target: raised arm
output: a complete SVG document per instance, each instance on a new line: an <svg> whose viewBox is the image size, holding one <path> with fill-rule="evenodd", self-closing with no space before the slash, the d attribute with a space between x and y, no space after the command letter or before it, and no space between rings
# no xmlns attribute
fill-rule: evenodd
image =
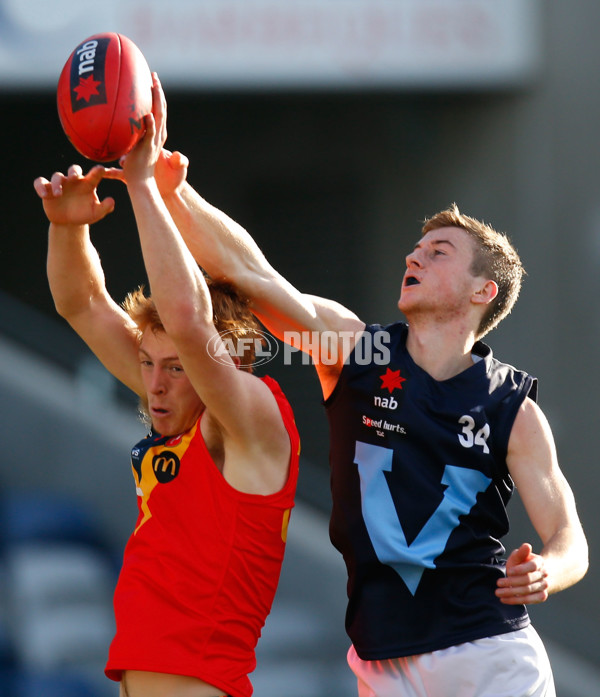
<svg viewBox="0 0 600 697"><path fill-rule="evenodd" d="M309 353L313 358L326 397L332 391L344 361L365 325L354 313L335 301L300 292L272 267L256 243L246 230L224 213L206 201L186 182L179 189L164 197L165 202L194 257L211 277L230 281L245 297L250 298L253 312L268 329L279 339ZM337 336L343 331L351 339L339 342L338 363L320 364L318 355L313 348L321 344L313 338L324 331ZM302 336L309 337L308 342L297 341Z"/></svg>
<svg viewBox="0 0 600 697"><path fill-rule="evenodd" d="M224 349L213 320L213 309L210 294L204 276L181 237L160 195L153 175L156 159L160 152L161 132L150 115L145 137L135 149L124 158L122 164L138 228L142 252L154 302L167 335L175 345L179 359L187 376L206 408L207 416L203 422L203 433L207 421L218 431L225 455L223 474L235 488L256 493L270 493L282 487L289 460L290 441L273 394L264 382L247 372L236 369L234 361Z"/></svg>
<svg viewBox="0 0 600 697"><path fill-rule="evenodd" d="M193 257L212 278L226 280L236 287L241 294L250 299L253 312L270 331L281 340L291 343L290 336L296 337L303 332L318 333L326 331L335 334L346 332L345 340L340 343L339 360L335 365L319 366L318 357L310 349L319 343L309 342L309 348L294 343L295 347L312 353L325 395L332 390L347 353L355 346L353 340L348 341L348 337L357 337L364 328L364 323L351 311L334 301L303 293L294 287L271 266L257 244L244 228L203 198L186 181L188 159L179 152L172 153L163 150L156 167L156 181L167 208ZM166 118L166 103L161 88L155 110L156 118L164 122ZM117 170L112 170L107 176L123 178Z"/></svg>
<svg viewBox="0 0 600 697"><path fill-rule="evenodd" d="M574 497L570 487L559 467L553 438L550 427L541 409L528 397L521 407L511 433L507 463L511 474L529 517L542 542L542 548L539 554L534 554L532 545L526 542L511 554L507 562L507 577L499 580L497 594L505 604L538 603L545 601L549 595L572 586L584 576L588 567L588 545L577 512Z"/></svg>
<svg viewBox="0 0 600 697"><path fill-rule="evenodd" d="M255 312L270 330L281 338L285 330L336 331L364 326L353 313L337 303L298 291L270 265L257 244L244 228L203 198L185 180L176 188L166 189L161 187L164 200L194 257L212 277L225 279L233 283L245 295L251 298ZM164 156L162 167L183 167L180 154Z"/></svg>
<svg viewBox="0 0 600 697"><path fill-rule="evenodd" d="M35 180L34 188L42 200L45 212L50 222L47 263L48 280L57 312L64 317L109 371L138 395L143 394L137 355L138 345L135 326L123 310L112 300L107 291L100 259L91 241L89 226L112 212L115 203L110 197L100 201L97 195L97 187L103 176L103 167L94 167L84 177L79 166L72 166L67 175L58 172L53 175L50 181L42 177Z"/></svg>

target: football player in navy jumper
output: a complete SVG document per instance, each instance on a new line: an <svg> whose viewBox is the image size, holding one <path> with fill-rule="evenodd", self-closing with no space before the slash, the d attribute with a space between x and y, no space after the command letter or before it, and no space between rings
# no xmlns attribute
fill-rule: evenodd
<svg viewBox="0 0 600 697"><path fill-rule="evenodd" d="M526 608L579 581L588 569L588 549L571 490L559 467L551 429L536 401L536 379L496 359L481 339L509 313L518 296L524 271L518 255L506 236L452 206L426 221L419 240L407 256L398 306L407 320L387 326L367 325L352 312L334 301L301 293L272 268L248 232L207 202L186 182L187 158L165 150L157 167L157 181L164 200L193 255L213 278L226 279L252 300L253 312L277 337L311 353L320 380L330 425L330 457L333 505L330 528L332 542L343 555L349 576L346 627L352 642L347 659L357 678L359 697L554 696L552 673L543 645L530 624ZM506 506L516 485L542 545L538 552L528 541L507 556L500 540L509 529ZM327 359L318 351L326 343Z"/></svg>

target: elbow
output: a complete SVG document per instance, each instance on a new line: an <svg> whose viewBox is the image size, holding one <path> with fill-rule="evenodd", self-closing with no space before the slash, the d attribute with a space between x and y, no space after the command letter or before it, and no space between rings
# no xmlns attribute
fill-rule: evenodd
<svg viewBox="0 0 600 697"><path fill-rule="evenodd" d="M167 335L173 340L176 345L183 344L192 341L197 341L199 336L214 332L214 327L211 315L206 311L198 307L192 302L184 302L179 303L166 312L164 318L161 314L161 319Z"/></svg>
<svg viewBox="0 0 600 697"><path fill-rule="evenodd" d="M80 304L76 305L68 299L61 299L54 296L54 307L56 312L60 317L69 322L78 314L81 312Z"/></svg>
<svg viewBox="0 0 600 697"><path fill-rule="evenodd" d="M581 580L586 574L589 568L589 548L585 534L580 525L578 533L578 539L574 546L576 550L575 558L578 560L577 568L578 576L577 581Z"/></svg>
<svg viewBox="0 0 600 697"><path fill-rule="evenodd" d="M587 550L581 550L577 562L572 565L571 576L568 580L569 581L563 585L565 589L570 587L581 581L585 576L589 568L589 560ZM559 590L563 590L563 588L559 588Z"/></svg>
<svg viewBox="0 0 600 697"><path fill-rule="evenodd" d="M54 307L57 314L64 319L67 320L71 314L67 305L55 299L54 302Z"/></svg>
<svg viewBox="0 0 600 697"><path fill-rule="evenodd" d="M589 550L587 542L584 537L582 544L582 549L580 569L580 580L586 575L589 569Z"/></svg>
<svg viewBox="0 0 600 697"><path fill-rule="evenodd" d="M589 568L589 551L587 542L582 530L579 536L579 540L573 541L570 551L569 560L564 566L565 572L562 583L558 583L557 591L563 590L576 584L584 578ZM560 579L560 570L557 576Z"/></svg>

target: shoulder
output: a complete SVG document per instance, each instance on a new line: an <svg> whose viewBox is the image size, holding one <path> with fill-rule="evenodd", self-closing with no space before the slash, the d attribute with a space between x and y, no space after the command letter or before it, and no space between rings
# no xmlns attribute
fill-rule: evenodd
<svg viewBox="0 0 600 697"><path fill-rule="evenodd" d="M287 399L276 381L268 376L262 377L247 374L247 380L254 385L254 400L250 408L252 412L251 419L252 427L249 435L244 430L244 437L240 438L222 429L224 457L223 475L230 485L239 491L250 494L269 495L288 489L294 489L297 476L300 440L292 409Z"/></svg>
<svg viewBox="0 0 600 697"><path fill-rule="evenodd" d="M251 376L264 385L263 391L265 395L271 394L275 399L278 404L285 404L289 406L289 402L279 383L273 378L267 375L263 376L257 376L253 374Z"/></svg>
<svg viewBox="0 0 600 697"><path fill-rule="evenodd" d="M258 376L252 373L245 373L244 378L251 387L252 395L252 402L249 408L251 412L250 419L252 425L250 439L252 447L264 445L267 449L272 447L278 441L286 444L290 437L294 442L297 437L297 431L293 409L288 399L277 381L269 376Z"/></svg>
<svg viewBox="0 0 600 697"><path fill-rule="evenodd" d="M253 377L255 377L266 385L274 396L279 398L286 399L285 395L282 390L279 384L275 379L268 375L262 376L257 376L253 374Z"/></svg>
<svg viewBox="0 0 600 697"><path fill-rule="evenodd" d="M386 350L387 352L404 348L406 344L406 338L408 334L408 325L404 322L393 322L390 324L366 324L356 343L368 344L368 348L374 349L373 353L369 351L366 355L375 357L380 350ZM361 358L361 362L364 362L365 354L365 347L363 346L360 354ZM348 357L352 359L356 353L355 349L354 354Z"/></svg>
<svg viewBox="0 0 600 697"><path fill-rule="evenodd" d="M537 402L538 382L536 377L521 369L519 369L508 363L503 362L495 358L490 347L479 341L473 346L473 353L484 360L486 367L486 372L492 388L502 388L510 392L514 393L517 399L529 398L533 402Z"/></svg>
<svg viewBox="0 0 600 697"><path fill-rule="evenodd" d="M364 330L370 333L382 332L386 332L394 336L407 334L408 330L408 324L402 321L396 321L391 323L385 324L375 323L365 324Z"/></svg>
<svg viewBox="0 0 600 697"><path fill-rule="evenodd" d="M515 418L511 432L509 444L509 454L514 455L522 453L529 453L533 454L537 451L548 448L553 449L553 435L548 421L543 411L530 397L526 397L520 405Z"/></svg>
<svg viewBox="0 0 600 697"><path fill-rule="evenodd" d="M522 402L519 408L516 416L513 430L518 435L533 435L538 433L544 433L550 429L548 421L543 411L531 397L527 396Z"/></svg>
<svg viewBox="0 0 600 697"><path fill-rule="evenodd" d="M291 405L285 394L277 381L269 376L263 376L258 378L270 392L274 398L285 425L287 428L289 421L293 422L294 420L293 410Z"/></svg>

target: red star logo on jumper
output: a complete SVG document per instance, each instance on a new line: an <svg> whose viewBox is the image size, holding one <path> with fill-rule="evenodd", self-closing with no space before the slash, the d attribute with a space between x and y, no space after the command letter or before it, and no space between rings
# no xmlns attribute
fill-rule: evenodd
<svg viewBox="0 0 600 697"><path fill-rule="evenodd" d="M92 75L87 78L81 78L78 86L73 89L77 94L77 101L84 99L89 102L91 96L99 94L98 87L101 83L100 81L95 81Z"/></svg>
<svg viewBox="0 0 600 697"><path fill-rule="evenodd" d="M387 389L391 395L395 388L402 389L402 383L407 379L400 376L400 370L393 371L388 367L384 375L379 376L382 381L381 389Z"/></svg>

